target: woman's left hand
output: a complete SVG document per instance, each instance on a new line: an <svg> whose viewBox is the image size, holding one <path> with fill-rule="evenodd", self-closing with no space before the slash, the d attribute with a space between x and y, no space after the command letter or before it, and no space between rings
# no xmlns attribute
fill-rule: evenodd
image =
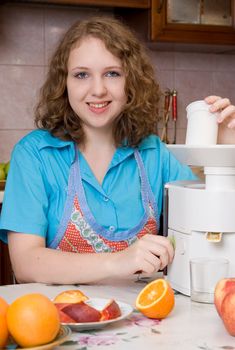
<svg viewBox="0 0 235 350"><path fill-rule="evenodd" d="M223 144L235 144L235 106L231 104L230 100L227 98L222 98L218 96L209 96L205 98L205 102L206 102L211 105L210 107L210 111L213 112L220 112L220 115L218 119L219 127L218 143Z"/></svg>

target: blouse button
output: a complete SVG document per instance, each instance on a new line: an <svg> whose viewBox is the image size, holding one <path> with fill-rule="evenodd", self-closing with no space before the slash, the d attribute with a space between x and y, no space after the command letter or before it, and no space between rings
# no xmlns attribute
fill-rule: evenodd
<svg viewBox="0 0 235 350"><path fill-rule="evenodd" d="M109 229L109 231L114 232L115 231L115 227L114 226L110 226Z"/></svg>
<svg viewBox="0 0 235 350"><path fill-rule="evenodd" d="M109 201L109 198L105 196L104 195L103 199L105 202Z"/></svg>

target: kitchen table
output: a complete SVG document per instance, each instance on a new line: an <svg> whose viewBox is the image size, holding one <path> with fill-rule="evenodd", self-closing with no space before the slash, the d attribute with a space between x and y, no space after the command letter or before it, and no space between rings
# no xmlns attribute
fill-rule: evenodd
<svg viewBox="0 0 235 350"><path fill-rule="evenodd" d="M88 297L105 298L112 298L132 305L133 309L133 313L125 319L111 324L102 329L76 332L73 332L69 341L55 348L58 350L114 349L121 350L129 349L138 350L148 349L175 350L179 349L194 350L199 349L204 350L235 349L235 338L229 335L225 329L222 322L217 313L213 304L203 304L191 301L189 297L179 294L175 294L175 307L168 317L162 320L158 320L148 319L134 309L134 305L135 299L138 293L149 280L145 279L138 281L131 279L132 280L110 281L105 283L92 285L49 285L36 283L9 285L0 287L0 295L10 303L22 294L37 292L42 293L50 298L54 298L57 294L64 290L73 289L81 289Z"/></svg>

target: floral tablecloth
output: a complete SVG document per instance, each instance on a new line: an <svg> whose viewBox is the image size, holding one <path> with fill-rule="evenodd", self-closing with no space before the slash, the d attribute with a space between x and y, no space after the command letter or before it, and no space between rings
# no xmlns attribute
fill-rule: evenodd
<svg viewBox="0 0 235 350"><path fill-rule="evenodd" d="M143 288L144 284L131 280L124 281L115 281L105 284L74 286L69 285L55 286L34 283L30 284L23 284L0 287L0 295L10 303L18 297L23 294L36 292L46 294L49 298L53 298L63 290L74 289L80 289L91 298L114 298L115 300L130 304L134 310L128 317L117 322L114 322L99 330L91 330L87 331L73 332L69 340L56 348L56 350L99 350L103 349L122 350L155 350L159 349L164 350L235 350L235 337L230 336L225 329L223 324L217 313L213 304L202 304L191 301L189 297L184 296L180 294L175 295L175 307L168 317L162 320L155 320L147 318L134 309L134 305L137 294Z"/></svg>

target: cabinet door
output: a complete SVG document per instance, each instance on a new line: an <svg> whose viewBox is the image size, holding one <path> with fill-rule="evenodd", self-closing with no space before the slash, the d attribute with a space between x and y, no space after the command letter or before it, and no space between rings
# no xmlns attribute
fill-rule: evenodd
<svg viewBox="0 0 235 350"><path fill-rule="evenodd" d="M198 9L196 5L208 4L207 0L202 1L188 0L187 2L181 1L182 6L184 2L189 9L192 4L195 8L194 16L193 12L185 11L193 23L181 23L185 21L177 21L177 15L175 13L175 21L169 21L169 11L174 11L174 7L170 9L168 0L152 0L151 9L151 40L158 42L167 42L190 43L212 44L235 45L234 7L234 0L231 0L230 9L231 18L224 22L221 15L221 20L216 21L218 25L206 24L204 23L213 23L213 17L211 17L208 9L207 16L201 14L201 20L197 14ZM171 12L171 17L174 17L174 16Z"/></svg>

